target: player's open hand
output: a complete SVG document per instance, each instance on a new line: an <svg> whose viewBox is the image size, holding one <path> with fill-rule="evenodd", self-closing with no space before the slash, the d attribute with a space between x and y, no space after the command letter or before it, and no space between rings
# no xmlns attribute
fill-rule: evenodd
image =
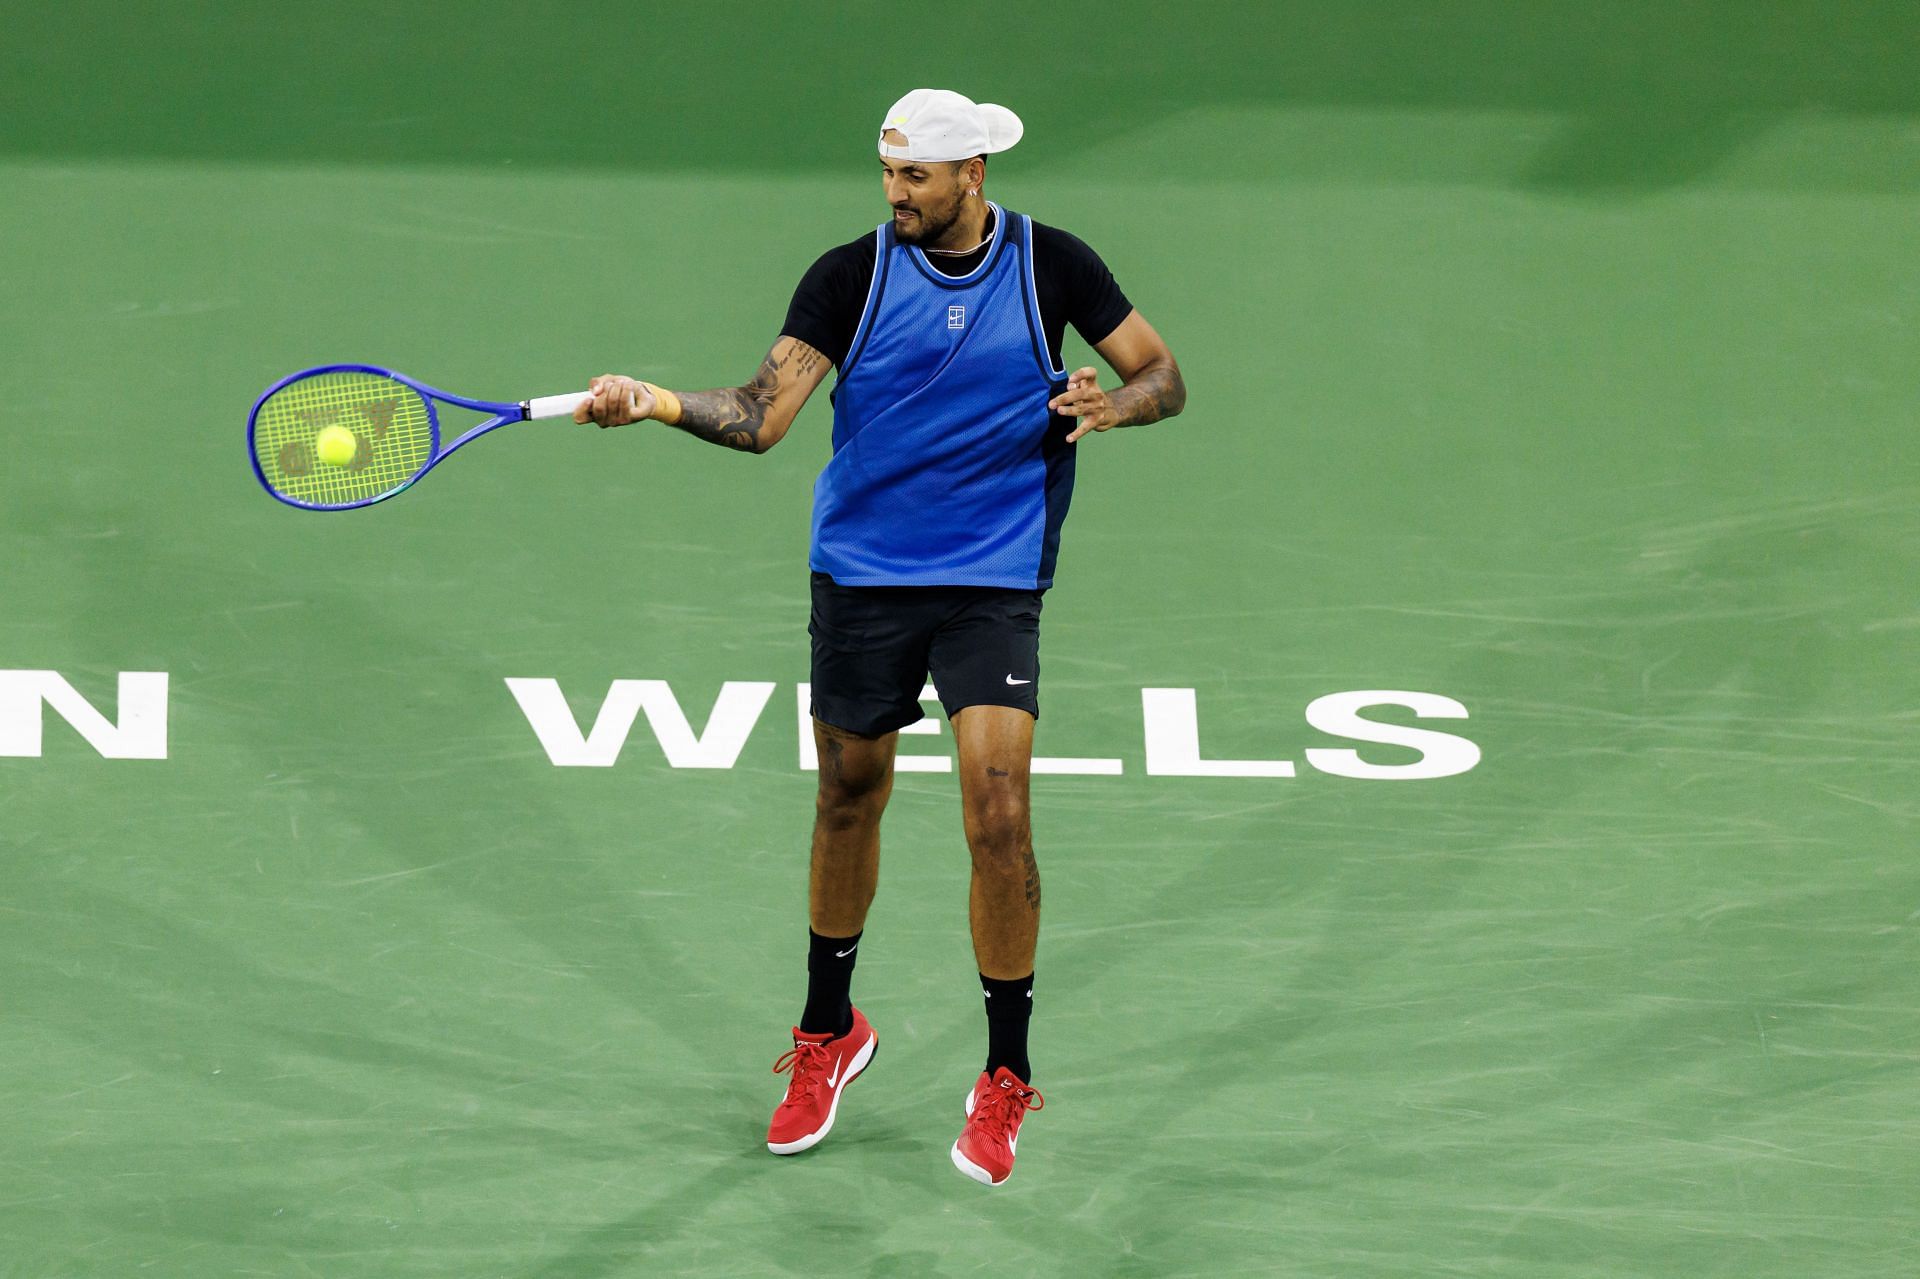
<svg viewBox="0 0 1920 1279"><path fill-rule="evenodd" d="M582 425L592 421L603 429L629 424L652 416L656 401L652 392L643 382L621 375L603 374L593 378L589 383L590 399L584 399L574 411L574 420Z"/></svg>
<svg viewBox="0 0 1920 1279"><path fill-rule="evenodd" d="M1118 424L1119 415L1106 392L1098 386L1096 369L1084 366L1071 374L1065 391L1049 401L1048 407L1055 412L1079 418L1076 428L1066 437L1066 443L1073 443L1090 431L1105 431Z"/></svg>

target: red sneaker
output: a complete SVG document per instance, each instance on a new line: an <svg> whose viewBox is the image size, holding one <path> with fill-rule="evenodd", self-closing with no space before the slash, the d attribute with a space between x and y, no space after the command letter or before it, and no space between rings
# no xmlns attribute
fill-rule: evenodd
<svg viewBox="0 0 1920 1279"><path fill-rule="evenodd" d="M1001 1185L1011 1176L1019 1130L1027 1111L1043 1109L1044 1097L1003 1066L990 1079L983 1071L966 1101L967 1122L951 1151L952 1162L964 1174L986 1185Z"/></svg>
<svg viewBox="0 0 1920 1279"><path fill-rule="evenodd" d="M856 1007L851 1030L839 1037L793 1031L794 1047L775 1061L773 1073L792 1072L786 1095L772 1116L767 1141L769 1151L786 1156L804 1151L821 1141L831 1129L842 1089L866 1069L877 1049L877 1038L867 1020Z"/></svg>

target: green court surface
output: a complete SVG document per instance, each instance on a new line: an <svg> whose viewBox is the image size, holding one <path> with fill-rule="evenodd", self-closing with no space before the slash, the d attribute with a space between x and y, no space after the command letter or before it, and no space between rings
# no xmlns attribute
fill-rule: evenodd
<svg viewBox="0 0 1920 1279"><path fill-rule="evenodd" d="M130 6L95 0L12 15L0 71L0 854L0 1276L609 1276L1911 1276L1920 1272L1920 603L1920 19L1911 3L1068 4L1046 10L703 6ZM988 195L1089 240L1182 360L1192 399L1178 421L1089 439L1045 630L1042 754L1119 760L1119 775L1036 777L1035 822L1046 895L1033 1036L1039 1088L1012 1183L989 1192L947 1160L984 1043L953 776L902 775L854 993L884 1042L817 1151L776 1160L761 1145L803 979L809 778L797 756L810 483L830 448L824 393L772 454L735 456L666 429L525 424L471 446L398 501L341 516L294 512L263 494L245 462L245 411L275 377L322 361L369 360L480 397L557 394L611 369L686 388L744 381L770 343L804 267L884 215L869 141L888 102L918 84L945 84L1022 113L1028 140L989 166ZM555 680L585 734L615 680L663 680L697 735L728 681L775 685L731 767L678 768L644 713L611 767L556 766L506 681ZM1366 714L1471 740L1478 766L1429 780L1337 776L1306 753L1350 749L1380 767L1421 758L1309 725L1315 699L1361 689L1452 698L1467 719ZM1144 689L1191 690L1206 758L1293 762L1295 777L1149 773ZM902 748L950 754L946 728Z"/></svg>

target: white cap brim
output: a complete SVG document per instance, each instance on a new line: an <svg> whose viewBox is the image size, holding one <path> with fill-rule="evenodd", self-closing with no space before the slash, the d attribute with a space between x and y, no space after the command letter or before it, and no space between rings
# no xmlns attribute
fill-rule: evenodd
<svg viewBox="0 0 1920 1279"><path fill-rule="evenodd" d="M986 149L986 153L1002 152L1011 148L1020 141L1024 133L1024 126L1019 117L1009 109L997 104L985 103L979 105L978 109L987 127L989 145Z"/></svg>

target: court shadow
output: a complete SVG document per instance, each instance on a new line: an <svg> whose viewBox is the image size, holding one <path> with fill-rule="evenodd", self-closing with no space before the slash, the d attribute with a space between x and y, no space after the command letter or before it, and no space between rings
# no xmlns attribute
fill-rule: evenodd
<svg viewBox="0 0 1920 1279"><path fill-rule="evenodd" d="M1759 114L1724 112L1639 112L1620 110L1575 117L1563 123L1522 166L1520 184L1545 193L1600 196L1660 191L1688 186L1711 178L1717 168L1744 146L1763 137L1774 125Z"/></svg>

